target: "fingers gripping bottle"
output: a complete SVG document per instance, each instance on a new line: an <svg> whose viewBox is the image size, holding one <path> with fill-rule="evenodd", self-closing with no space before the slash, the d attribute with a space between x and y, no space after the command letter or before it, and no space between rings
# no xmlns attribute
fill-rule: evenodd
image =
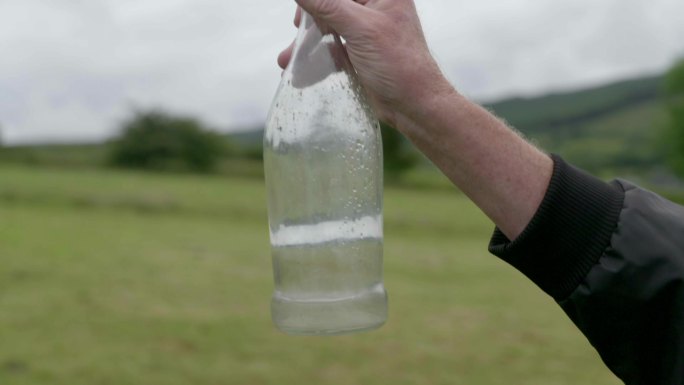
<svg viewBox="0 0 684 385"><path fill-rule="evenodd" d="M369 106L339 36L304 12L290 64L284 73L269 116L264 137L264 156L275 289L272 299L272 315L275 325L285 333L300 335L342 334L373 329L382 325L387 319L387 298L382 275L383 234L382 199L382 148L379 125Z"/></svg>

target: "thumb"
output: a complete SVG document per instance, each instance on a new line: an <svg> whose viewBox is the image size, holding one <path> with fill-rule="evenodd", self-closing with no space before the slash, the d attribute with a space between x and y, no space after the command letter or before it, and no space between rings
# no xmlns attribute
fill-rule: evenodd
<svg viewBox="0 0 684 385"><path fill-rule="evenodd" d="M343 36L354 30L362 13L367 12L367 8L352 0L295 0L302 8L315 18L320 20L327 24L337 32Z"/></svg>

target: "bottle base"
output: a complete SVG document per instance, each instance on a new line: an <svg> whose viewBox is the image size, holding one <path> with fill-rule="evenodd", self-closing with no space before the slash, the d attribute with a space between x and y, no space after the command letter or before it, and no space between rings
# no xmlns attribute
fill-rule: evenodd
<svg viewBox="0 0 684 385"><path fill-rule="evenodd" d="M379 328L387 321L387 297L383 286L379 286L361 295L333 300L299 300L286 297L276 292L272 300L272 315L275 326L282 332L290 335L309 336L326 336L339 335L363 332Z"/></svg>

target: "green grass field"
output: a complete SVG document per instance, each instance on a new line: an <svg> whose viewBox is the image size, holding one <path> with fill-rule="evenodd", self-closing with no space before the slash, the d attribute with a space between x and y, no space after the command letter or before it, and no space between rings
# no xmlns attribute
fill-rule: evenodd
<svg viewBox="0 0 684 385"><path fill-rule="evenodd" d="M291 337L279 334L270 323L269 305L272 283L263 182L255 179L161 175L94 170L65 171L0 165L0 384L124 385L225 384L331 385L374 384L510 384L539 385L584 384L603 385L619 383L603 365L599 357L551 299L546 297L520 274L487 253L486 246L492 226L463 196L452 190L386 190L385 280L390 296L390 319L379 331L343 337Z"/></svg>

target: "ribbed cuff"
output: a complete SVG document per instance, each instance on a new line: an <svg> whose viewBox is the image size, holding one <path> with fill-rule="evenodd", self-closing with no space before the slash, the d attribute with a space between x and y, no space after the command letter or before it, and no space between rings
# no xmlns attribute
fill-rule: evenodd
<svg viewBox="0 0 684 385"><path fill-rule="evenodd" d="M559 301L568 297L583 280L590 270L597 262L609 245L623 206L624 192L619 186L606 183L564 162L560 157L553 155L554 171L548 190L536 214L521 235L512 242L497 228L494 233L489 246L489 251L513 266L533 281L544 291Z"/></svg>

